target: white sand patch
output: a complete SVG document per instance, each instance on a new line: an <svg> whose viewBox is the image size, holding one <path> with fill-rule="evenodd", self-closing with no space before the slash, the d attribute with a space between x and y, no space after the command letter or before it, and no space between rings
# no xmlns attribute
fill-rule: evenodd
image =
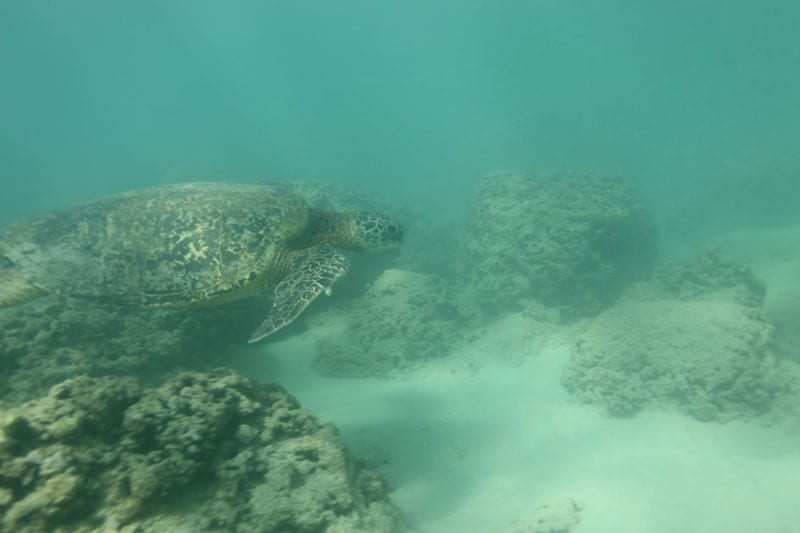
<svg viewBox="0 0 800 533"><path fill-rule="evenodd" d="M568 357L569 332L539 332L532 350L530 323L513 316L459 354L396 381L319 378L310 368L314 342L300 337L249 348L236 357L240 371L259 380L280 382L317 416L338 426L354 453L377 463L396 489L392 498L407 514L413 525L423 532L517 532L539 503L553 498L573 498L583 506L577 532L672 532L677 531L730 532L783 532L799 526L800 454L798 436L748 423L705 424L671 413L644 412L632 419L607 419L594 408L572 404L560 384L560 371Z"/></svg>

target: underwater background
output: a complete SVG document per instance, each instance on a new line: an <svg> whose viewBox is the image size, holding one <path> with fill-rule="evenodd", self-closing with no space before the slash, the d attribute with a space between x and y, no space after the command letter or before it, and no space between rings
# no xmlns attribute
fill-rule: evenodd
<svg viewBox="0 0 800 533"><path fill-rule="evenodd" d="M132 2L5 0L0 6L0 226L109 194L188 181L286 182L327 208L376 207L395 214L408 229L401 251L354 261L353 270L331 301L310 307L300 324L259 345L246 346L247 333L265 310L258 302L186 315L135 313L111 316L61 303L0 315L0 368L7 376L0 410L10 409L0 446L0 481L21 478L20 450L4 443L31 436L8 420L51 420L66 400L77 413L94 403L126 422L115 431L131 450L108 474L108 493L127 495L80 527L120 526L139 519L144 530L395 531L407 526L422 531L592 532L597 531L800 531L800 516L792 500L800 470L800 287L800 3L787 1L484 1ZM315 486L335 487L338 522L302 509L314 496L280 500L240 480L212 496L231 508L203 522L158 522L148 502L183 489L179 482L153 481L165 467L143 468L145 454L195 446L198 456L175 458L175 478L202 471L219 448L228 452L218 471L269 472L275 465L247 449L271 449L270 456L322 457L348 475L320 480L306 462L294 467ZM77 521L85 502L39 519L25 483L0 484L0 530L40 530ZM204 429L186 430L168 408L182 395ZM313 448L272 449L280 432L317 439ZM564 198L580 221L567 228L577 239L555 252L548 246L564 236ZM250 421L282 410L292 414L285 427ZM210 370L223 365L261 383L276 382L292 394L256 386L234 372ZM74 376L81 381L45 392L36 388ZM599 233L613 235L597 249L580 248ZM80 424L63 432L65 443L90 430ZM29 454L39 473L60 468ZM59 479L74 492L87 487L67 476ZM117 482L142 467L138 481ZM44 397L27 412L21 402ZM287 473L285 481L294 491L297 476ZM234 433L236 445L215 439ZM222 419L242 421L234 432ZM134 374L145 386L123 381Z"/></svg>
<svg viewBox="0 0 800 533"><path fill-rule="evenodd" d="M659 5L619 0L598 2L234 2L4 2L0 9L0 51L4 78L0 91L3 220L120 190L203 177L239 179L305 177L360 184L417 200L436 212L461 214L472 179L499 168L599 168L624 174L659 213L666 227L701 231L711 225L757 223L791 215L798 196L797 125L800 118L800 44L795 36L800 10L792 1L750 2L677 1Z"/></svg>

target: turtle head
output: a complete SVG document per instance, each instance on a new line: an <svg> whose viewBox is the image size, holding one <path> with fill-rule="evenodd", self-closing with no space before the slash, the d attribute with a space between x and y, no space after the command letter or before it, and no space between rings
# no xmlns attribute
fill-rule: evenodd
<svg viewBox="0 0 800 533"><path fill-rule="evenodd" d="M355 248L363 249L373 249L390 248L396 246L402 242L403 236L403 228L397 220L389 216L373 212L358 212L354 213L355 231L353 236Z"/></svg>

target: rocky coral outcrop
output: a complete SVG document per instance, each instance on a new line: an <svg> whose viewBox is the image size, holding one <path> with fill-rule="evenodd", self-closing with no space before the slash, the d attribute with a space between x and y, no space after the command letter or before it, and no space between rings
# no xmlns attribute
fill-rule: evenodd
<svg viewBox="0 0 800 533"><path fill-rule="evenodd" d="M523 310L532 299L559 310L565 318L592 316L606 308L631 280L644 275L655 261L656 243L654 225L646 211L634 201L632 194L620 180L594 173L567 172L548 175L508 172L486 176L479 183L475 193L460 271L463 284L472 288L480 305L491 313Z"/></svg>
<svg viewBox="0 0 800 533"><path fill-rule="evenodd" d="M764 291L749 270L725 258L715 251L689 262L662 267L652 280L630 289L615 307L594 318L574 346L572 357L563 374L563 384L580 401L602 405L611 414L617 416L631 415L648 405L670 406L703 421L725 421L735 418L750 418L768 413L786 385L780 376L779 363L771 354L773 329L761 308Z"/></svg>
<svg viewBox="0 0 800 533"><path fill-rule="evenodd" d="M765 286L757 279L749 268L734 261L717 249L711 249L686 262L675 262L660 266L654 272L650 290L657 291L660 297L675 298L686 301L707 297L718 299L725 292L731 301L748 307L759 308L763 307L766 291Z"/></svg>
<svg viewBox="0 0 800 533"><path fill-rule="evenodd" d="M266 304L255 300L242 301L223 307L176 311L130 308L107 308L92 302L53 297L27 306L6 310L0 318L0 397L8 403L19 403L43 395L54 384L76 375L133 375L161 380L164 374L190 368L199 369L221 366L218 360L220 348L236 342L244 342L255 326ZM242 320L242 316L253 317L250 321Z"/></svg>
<svg viewBox="0 0 800 533"><path fill-rule="evenodd" d="M324 374L349 377L385 376L399 370L407 370L424 361L444 356L470 335L469 324L478 313L470 303L452 290L443 279L433 275L392 269L383 272L364 294L342 306L333 307L312 320L319 353L314 365Z"/></svg>
<svg viewBox="0 0 800 533"><path fill-rule="evenodd" d="M4 531L128 531L389 532L403 529L398 514L387 498L388 488L379 475L352 460L332 426L320 423L278 385L260 385L223 368L207 374L195 372L182 373L157 389L146 389L130 378L106 377L78 377L54 386L46 397L0 412L0 528Z"/></svg>

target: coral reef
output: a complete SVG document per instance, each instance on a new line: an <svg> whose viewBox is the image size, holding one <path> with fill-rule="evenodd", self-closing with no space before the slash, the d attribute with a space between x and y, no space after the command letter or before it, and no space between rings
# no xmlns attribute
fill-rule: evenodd
<svg viewBox="0 0 800 533"><path fill-rule="evenodd" d="M184 372L156 389L145 389L129 377L77 377L54 386L47 396L19 407L3 409L0 421L0 507L3 531L105 530L137 531L386 532L402 530L401 519L387 498L388 488L378 474L351 460L332 425L321 424L278 385L260 385L223 368L210 373Z"/></svg>
<svg viewBox="0 0 800 533"><path fill-rule="evenodd" d="M748 270L712 251L689 263L669 265L659 270L650 282L644 282L628 290L615 307L594 318L575 344L571 360L565 369L562 379L565 386L580 401L603 405L609 414L617 416L632 415L647 405L669 405L702 421L725 421L735 418L748 418L769 413L774 400L786 386L780 378L779 364L771 354L772 330L760 306L764 295L763 289Z"/></svg>
<svg viewBox="0 0 800 533"><path fill-rule="evenodd" d="M750 269L734 261L718 250L711 249L695 257L692 261L672 263L657 267L653 275L653 289L660 291L662 297L669 297L685 300L691 300L710 295L716 299L721 293L726 292L731 300L742 305L757 308L763 305L766 291L764 285L755 277Z"/></svg>
<svg viewBox="0 0 800 533"><path fill-rule="evenodd" d="M460 265L461 283L472 288L480 305L491 313L523 310L529 301L536 300L560 310L564 318L591 316L606 308L630 281L645 274L655 261L656 241L654 225L646 211L634 201L632 194L619 180L593 173L524 174L511 172L493 174L482 179L475 192L470 221Z"/></svg>
<svg viewBox="0 0 800 533"><path fill-rule="evenodd" d="M219 366L219 349L231 343L244 342L257 323L267 303L253 299L221 307L182 311L124 308L107 308L92 302L52 297L26 306L5 311L0 318L0 396L8 403L19 403L42 395L54 384L75 375L134 375L161 381L165 373L186 369L199 369ZM242 320L242 316L250 316L253 320Z"/></svg>
<svg viewBox="0 0 800 533"><path fill-rule="evenodd" d="M408 369L423 361L444 356L465 339L469 331L468 325L478 312L469 303L451 290L445 281L434 275L390 269L383 272L362 296L340 306L332 308L312 320L319 353L314 365L323 373L329 375L359 377L388 375L395 371Z"/></svg>

